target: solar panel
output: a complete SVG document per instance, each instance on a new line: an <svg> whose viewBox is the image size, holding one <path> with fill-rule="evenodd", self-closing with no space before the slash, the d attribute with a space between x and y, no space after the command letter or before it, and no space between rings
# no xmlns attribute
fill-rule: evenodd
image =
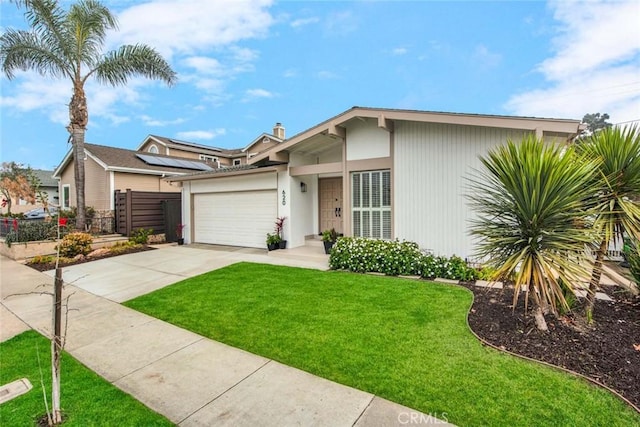
<svg viewBox="0 0 640 427"><path fill-rule="evenodd" d="M214 170L211 167L203 163L193 161L178 159L152 156L144 154L136 154L136 156L149 165L162 166L194 170L207 171Z"/></svg>

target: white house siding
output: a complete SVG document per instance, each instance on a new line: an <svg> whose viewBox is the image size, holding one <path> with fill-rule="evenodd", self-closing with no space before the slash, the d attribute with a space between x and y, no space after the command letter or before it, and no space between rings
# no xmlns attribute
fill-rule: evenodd
<svg viewBox="0 0 640 427"><path fill-rule="evenodd" d="M383 129L377 127L377 122L372 119L366 119L366 121L354 120L348 123L347 127L347 148L346 146L347 161L386 157L390 156L390 140L389 133Z"/></svg>
<svg viewBox="0 0 640 427"><path fill-rule="evenodd" d="M523 135L523 131L505 129L396 121L395 126L393 184L394 198L393 215L395 238L415 241L424 249L431 249L437 254L469 257L473 256L473 242L468 233L469 221L473 215L464 196L468 182L465 178L473 176L473 168L482 169L478 156L486 154L488 150L505 142L508 138L519 140Z"/></svg>

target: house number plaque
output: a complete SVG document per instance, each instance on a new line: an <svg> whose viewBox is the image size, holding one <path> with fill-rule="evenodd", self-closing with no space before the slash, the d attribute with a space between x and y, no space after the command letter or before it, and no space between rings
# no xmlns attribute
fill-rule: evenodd
<svg viewBox="0 0 640 427"><path fill-rule="evenodd" d="M282 192L282 204L283 206L286 205L286 194L284 189Z"/></svg>

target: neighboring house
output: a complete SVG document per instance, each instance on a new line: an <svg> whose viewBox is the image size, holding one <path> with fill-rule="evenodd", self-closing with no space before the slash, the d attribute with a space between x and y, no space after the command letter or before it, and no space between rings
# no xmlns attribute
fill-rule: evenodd
<svg viewBox="0 0 640 427"><path fill-rule="evenodd" d="M233 149L223 149L149 134L135 150L131 150L92 144L85 144L85 192L86 206L90 206L102 214L111 213L114 208L114 191L121 190L172 192L180 192L181 188L163 179L169 176L190 174L196 171L211 170L222 168L236 168L246 166L249 159L272 148L284 140L285 130L279 122L274 127L272 135L264 133L243 148ZM59 204L64 210L76 205L76 198L72 151L70 150L56 170L52 173L59 182Z"/></svg>
<svg viewBox="0 0 640 427"><path fill-rule="evenodd" d="M39 189L45 198L48 204L52 204L54 206L58 206L59 202L59 189L58 180L53 177L54 171L50 170L46 170L34 169L33 172L40 182L40 186ZM39 202L35 205L40 206L43 204Z"/></svg>
<svg viewBox="0 0 640 427"><path fill-rule="evenodd" d="M447 255L472 256L473 242L468 233L468 222L473 217L465 198L467 178L472 176L474 169L482 169L478 156L510 139L519 140L525 135L533 134L546 140L568 141L580 132L580 120L568 120L447 113L354 107L249 158L246 166L173 177L168 181L182 185L183 220L187 225L184 236L187 242L264 247L266 233L273 232L276 217L286 216L284 235L292 248L304 245L306 240L331 227L346 235L415 241L424 249Z"/></svg>
<svg viewBox="0 0 640 427"><path fill-rule="evenodd" d="M85 204L92 207L102 214L113 212L114 206L114 194L116 190L124 191L128 189L139 191L180 192L180 188L168 182L163 178L170 176L181 175L206 170L213 170L212 166L199 159L185 158L155 154L93 144L85 144ZM71 149L53 174L54 178L59 180L60 205L64 210L76 205L76 198L74 172L74 162Z"/></svg>
<svg viewBox="0 0 640 427"><path fill-rule="evenodd" d="M271 148L284 140L285 130L279 122L274 127L272 135L264 133L242 149L229 149L219 148L153 135L149 135L139 146L137 151L176 157L195 159L203 161L215 167L225 167L238 166L247 164L248 159Z"/></svg>
<svg viewBox="0 0 640 427"><path fill-rule="evenodd" d="M34 175L39 179L40 183L39 190L46 199L47 203L56 206L59 204L59 188L57 179L53 178L54 171L50 170L32 169ZM12 213L23 213L32 209L43 206L42 200L37 200L35 204L28 203L27 201L20 199L18 200L13 200L11 208ZM7 207L2 208L2 213L7 212Z"/></svg>

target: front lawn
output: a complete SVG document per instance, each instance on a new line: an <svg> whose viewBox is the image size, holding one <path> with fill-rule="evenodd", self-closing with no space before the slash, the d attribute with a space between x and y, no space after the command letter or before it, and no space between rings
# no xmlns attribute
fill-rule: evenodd
<svg viewBox="0 0 640 427"><path fill-rule="evenodd" d="M596 425L621 426L640 425L640 416L608 392L567 374L483 347L470 332L466 323L466 315L472 301L472 294L463 288L421 281L338 272L328 272L249 263L241 263L195 277L130 301L125 305L208 337L374 394L433 415L443 417L460 426L487 425Z"/></svg>
<svg viewBox="0 0 640 427"><path fill-rule="evenodd" d="M170 426L172 423L103 379L64 352L61 363L61 405L64 416L64 426ZM0 405L0 425L9 426L34 426L39 417L45 414L45 409L40 379L42 374L47 392L50 397L51 374L50 365L50 341L33 331L28 331L0 344L0 384L4 384L27 377L34 387L29 392L12 400ZM41 374L38 362L38 353L40 358Z"/></svg>

